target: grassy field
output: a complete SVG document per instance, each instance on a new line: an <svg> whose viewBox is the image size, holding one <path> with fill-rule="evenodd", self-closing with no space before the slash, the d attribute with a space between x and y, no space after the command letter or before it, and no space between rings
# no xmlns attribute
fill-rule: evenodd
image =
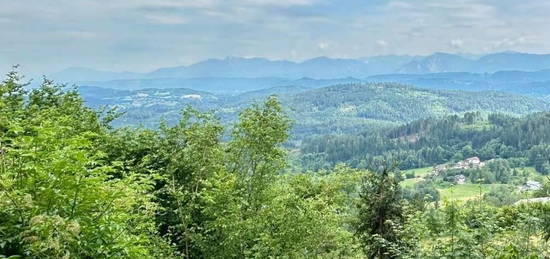
<svg viewBox="0 0 550 259"><path fill-rule="evenodd" d="M442 189L438 189L441 196L441 200L450 200L448 201L456 200L460 201L463 200L467 200L479 197L480 193L480 187L482 195L483 194L491 190L491 188L503 185L504 184L481 184L483 185L475 184L463 184L461 185L455 185L451 187Z"/></svg>
<svg viewBox="0 0 550 259"><path fill-rule="evenodd" d="M432 172L433 171L433 167L424 167L426 168L421 168L411 169L403 171L403 173L404 175L408 173L413 172L417 178L422 178L426 176Z"/></svg>
<svg viewBox="0 0 550 259"><path fill-rule="evenodd" d="M413 178L409 179L406 179L401 182L400 183L401 186L405 188L409 187L413 187L414 185L415 184L423 180L422 178Z"/></svg>
<svg viewBox="0 0 550 259"><path fill-rule="evenodd" d="M433 167L427 167L423 168L419 168L406 170L402 172L403 176L404 176L409 173L413 172L415 176L415 178L406 179L400 183L402 187L411 187L418 182L423 181L424 177L431 173L433 171Z"/></svg>
<svg viewBox="0 0 550 259"><path fill-rule="evenodd" d="M441 188L437 188L440 194L442 200L450 200L463 201L479 197L481 187L481 194L485 194L495 187L505 185L503 184L483 184L481 185L477 184L467 183L460 185L455 185L451 187ZM400 183L402 187L413 187L417 183L421 181L428 175L433 171L433 167L424 167L426 168L421 168L406 170L402 172L404 177L408 173L414 172L415 178L406 179ZM521 172L525 172L528 176L529 179L535 179L543 182L547 179L541 179L540 175L536 172L534 168L530 167L526 167L522 168L516 168Z"/></svg>

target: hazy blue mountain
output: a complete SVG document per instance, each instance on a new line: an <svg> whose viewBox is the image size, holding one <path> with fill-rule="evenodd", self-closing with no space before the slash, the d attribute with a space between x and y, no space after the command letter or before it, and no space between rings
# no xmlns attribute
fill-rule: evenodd
<svg viewBox="0 0 550 259"><path fill-rule="evenodd" d="M310 77L322 79L347 77L364 77L372 74L369 65L363 61L351 59L333 59L325 57L320 57L305 61L299 64L296 71L295 70L296 77Z"/></svg>
<svg viewBox="0 0 550 259"><path fill-rule="evenodd" d="M487 55L480 58L476 63L479 69L479 72L493 72L505 70L534 71L546 69L550 69L550 55L544 55L532 54L513 52L502 52L504 53L499 53Z"/></svg>
<svg viewBox="0 0 550 259"><path fill-rule="evenodd" d="M294 70L293 68L298 64L288 61L272 61L262 58L245 58L230 57L223 59L211 59L187 66L182 66L170 68L162 68L148 74L147 77L152 78L174 77L178 78L211 77L293 77L294 75L290 73Z"/></svg>
<svg viewBox="0 0 550 259"><path fill-rule="evenodd" d="M281 85L286 85L291 84L292 80L281 78L231 78L214 77L210 78L168 78L146 79L118 80L100 82L82 82L80 85L94 86L106 88L134 90L138 89L153 88L165 89L174 88L188 88L196 90L228 94L236 94L244 92L268 88Z"/></svg>
<svg viewBox="0 0 550 259"><path fill-rule="evenodd" d="M176 79L211 78L273 78L298 79L306 77L320 79L355 77L364 77L382 72L390 73L402 64L390 61L386 65L382 59L378 59L375 63L369 64L361 60L351 59L335 59L324 57L315 58L299 63L288 61L273 61L262 58L236 58L232 57L223 59L211 59L188 66L161 68L147 74L131 73L120 73L81 68L71 68L49 76L57 81L75 83L86 86L92 82L131 80L127 82L110 82L113 88L120 84L137 85L144 83L153 83L152 87L172 82ZM159 82L150 81L154 79Z"/></svg>
<svg viewBox="0 0 550 259"><path fill-rule="evenodd" d="M406 64L397 70L398 73L413 74L438 73L441 72L468 72L475 68L475 61L462 57L462 56L444 53L436 53L418 60L414 60Z"/></svg>
<svg viewBox="0 0 550 259"><path fill-rule="evenodd" d="M232 57L223 59L211 59L188 66L183 66L171 68L164 68L151 72L146 76L150 78L175 77L181 78L204 77L246 77L250 78L263 77L271 77L294 78L309 77L325 79L329 78L352 77L363 77L375 74L370 71L370 66L366 63L360 60L350 59L335 59L324 57L320 57L312 59L299 63L288 61L272 61L261 58L238 58Z"/></svg>
<svg viewBox="0 0 550 259"><path fill-rule="evenodd" d="M308 91L314 89L311 87L299 85L287 85L285 86L278 86L270 88L253 91L248 92L235 96L228 98L228 99L235 103L242 103L247 104L251 101L264 99L269 96L274 95L280 96L296 94Z"/></svg>
<svg viewBox="0 0 550 259"><path fill-rule="evenodd" d="M370 58L354 59L345 59L322 57L315 58L300 62L295 62L282 60L274 61L262 58L245 58L231 57L223 59L210 59L187 66L160 68L147 74L131 73L126 72L122 73L103 71L85 68L71 68L51 75L51 78L64 82L110 81L124 79L155 79L178 78L197 78L214 77L227 78L231 77L244 78L276 77L280 78L297 79L305 77L320 79L355 77L359 78L377 74L394 73L398 68L418 57L406 56L379 56Z"/></svg>
<svg viewBox="0 0 550 259"><path fill-rule="evenodd" d="M418 87L434 89L461 90L476 91L491 90L495 90L514 93L528 94L537 96L550 94L550 70L542 70L533 72L517 71L501 71L494 73L467 73L463 72L447 73L415 74L396 74L373 76L366 79L369 82L393 82L417 86Z"/></svg>
<svg viewBox="0 0 550 259"><path fill-rule="evenodd" d="M351 82L366 78L392 78L404 83L409 83L420 86L447 89L502 89L541 89L541 82L548 81L545 76L543 81L538 74L520 74L524 72L534 72L540 70L550 69L550 55L545 55L504 52L479 57L439 53L424 57L414 56L381 56L357 59L341 59L320 57L300 62L295 62L282 60L274 61L262 58L239 58L211 59L188 66L161 68L146 74L123 72L119 73L82 68L71 68L54 74L49 77L60 82L119 89L166 88L188 88L223 93L238 93L269 88L277 86L293 85L308 86L305 82L292 82L297 79L321 86L328 86L324 80L340 78L338 83ZM505 80L497 78L505 74L509 78ZM459 74L461 73L476 73L475 75ZM406 74L405 78L394 74ZM534 81L536 86L530 86ZM497 72L502 74L491 75ZM376 75L384 76L372 77Z"/></svg>
<svg viewBox="0 0 550 259"><path fill-rule="evenodd" d="M386 55L384 56L375 56L371 57L361 58L362 61L368 64L369 68L369 72L374 75L385 74L390 74L394 73L398 71L398 69L411 62L417 60L424 58L423 56L394 55Z"/></svg>
<svg viewBox="0 0 550 259"><path fill-rule="evenodd" d="M279 86L295 85L315 88L344 83L358 82L361 80L353 78L331 79L322 79L302 78L297 80L281 78L235 78L210 77L206 78L170 78L148 79L115 80L111 81L82 82L78 85L92 86L124 90L132 90L150 88L168 89L171 88L187 88L202 91L206 91L219 94L228 94L232 95Z"/></svg>
<svg viewBox="0 0 550 259"><path fill-rule="evenodd" d="M501 71L493 73L479 73L457 72L419 74L392 74L372 76L362 79L352 77L333 79L317 79L306 77L294 80L293 79L268 77L260 78L226 78L218 77L196 78L162 78L117 80L107 81L81 82L77 85L92 86L122 90L132 90L150 88L168 89L173 88L185 88L227 95L236 95L247 92L279 87L295 87L318 88L339 84L369 82L393 82L416 86L421 88L476 91L491 90L533 95L550 95L550 69L532 72L518 71Z"/></svg>
<svg viewBox="0 0 550 259"><path fill-rule="evenodd" d="M188 66L182 66L170 68L162 68L148 74L147 77L152 78L175 77L184 78L197 77L273 77L294 78L309 77L321 79L348 77L363 77L371 75L387 73L392 73L405 64L419 57L409 56L375 56L375 57L356 59L344 59L321 57L310 59L300 63L288 61L272 61L261 58L241 58L211 59Z"/></svg>
<svg viewBox="0 0 550 259"><path fill-rule="evenodd" d="M534 71L550 69L550 55L531 54L514 52L504 52L485 55L477 59L473 58L467 58L463 56L444 53L438 53L419 59L414 60L404 65L396 71L399 73L412 74L438 73L445 72L461 72L484 73L493 73L499 71L507 71L511 70L524 71Z"/></svg>

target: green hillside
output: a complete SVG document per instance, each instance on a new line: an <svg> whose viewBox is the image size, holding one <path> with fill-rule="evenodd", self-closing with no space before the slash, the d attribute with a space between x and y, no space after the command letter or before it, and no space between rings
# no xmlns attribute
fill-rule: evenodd
<svg viewBox="0 0 550 259"><path fill-rule="evenodd" d="M339 85L307 91L294 95L282 95L282 102L290 108L292 116L296 121L295 130L297 134L337 134L357 132L373 129L377 126L389 126L408 122L419 119L473 111L496 112L520 115L538 111L545 111L550 110L550 103L541 100L518 95L498 92L476 92L427 90L396 84L382 83L378 84L357 84Z"/></svg>
<svg viewBox="0 0 550 259"><path fill-rule="evenodd" d="M163 118L172 124L177 122L181 110L189 105L202 110L215 110L217 115L225 122L232 122L243 108L270 95L278 95L291 117L295 121L293 129L294 139L301 139L306 136L321 134L345 134L391 127L415 120L471 111L497 112L521 115L533 112L550 110L550 102L518 95L496 92L474 92L427 90L396 84L345 84L311 90L299 86L295 89L291 86L279 87L232 96L219 95L187 89L149 89L130 91L110 91L84 88L81 92L88 105L94 107L105 105L118 107L126 113L115 122L115 126L130 126L143 125L154 129Z"/></svg>
<svg viewBox="0 0 550 259"><path fill-rule="evenodd" d="M313 156L321 159L325 163L315 163L314 168L320 164L331 165L343 162L355 166L364 167L384 159L398 160L402 169L419 168L460 160L470 157L476 156L484 160L499 158L513 159L517 165L530 164L536 167L538 171L546 171L544 163L550 161L550 157L547 157L550 143L550 113L546 112L537 113L518 118L513 116L501 114L492 114L486 115L480 112L473 112L460 115L452 115L439 118L434 118L419 120L385 131L365 131L359 134L333 135L309 138L304 141L301 146L301 151L304 163L310 165Z"/></svg>

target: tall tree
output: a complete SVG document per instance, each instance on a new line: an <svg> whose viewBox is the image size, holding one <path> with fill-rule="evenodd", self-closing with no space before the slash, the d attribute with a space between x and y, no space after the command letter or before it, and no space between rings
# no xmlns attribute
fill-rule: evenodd
<svg viewBox="0 0 550 259"><path fill-rule="evenodd" d="M229 150L231 162L230 167L238 176L240 186L244 191L246 199L252 210L258 209L261 205L264 192L274 180L277 175L286 167L286 153L282 145L288 138L288 131L290 127L290 121L277 98L271 96L262 105L256 104L251 107L244 110L239 117L239 121L235 126L232 133L233 138L229 146Z"/></svg>
<svg viewBox="0 0 550 259"><path fill-rule="evenodd" d="M360 192L360 199L358 207L358 220L355 231L365 253L368 258L397 258L406 250L407 245L403 236L403 232L402 228L404 221L403 207L401 201L401 190L398 182L392 174L394 167L384 166L379 173L372 173L368 174L364 177L362 186Z"/></svg>

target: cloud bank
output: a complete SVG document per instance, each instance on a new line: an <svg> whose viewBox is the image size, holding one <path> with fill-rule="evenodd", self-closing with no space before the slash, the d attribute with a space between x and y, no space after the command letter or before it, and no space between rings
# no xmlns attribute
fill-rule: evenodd
<svg viewBox="0 0 550 259"><path fill-rule="evenodd" d="M32 74L44 74L72 66L82 66L113 70L147 71L162 66L187 64L204 59L231 56L259 56L275 59L301 60L317 56L346 57L359 57L392 54L428 54L434 52L446 52L483 53L510 50L540 53L550 52L550 19L546 18L550 10L550 2L546 0L519 1L511 0L335 0L129 0L34 0L20 1L0 0L0 30L2 37L0 44L0 70L5 71L10 65L19 64Z"/></svg>

